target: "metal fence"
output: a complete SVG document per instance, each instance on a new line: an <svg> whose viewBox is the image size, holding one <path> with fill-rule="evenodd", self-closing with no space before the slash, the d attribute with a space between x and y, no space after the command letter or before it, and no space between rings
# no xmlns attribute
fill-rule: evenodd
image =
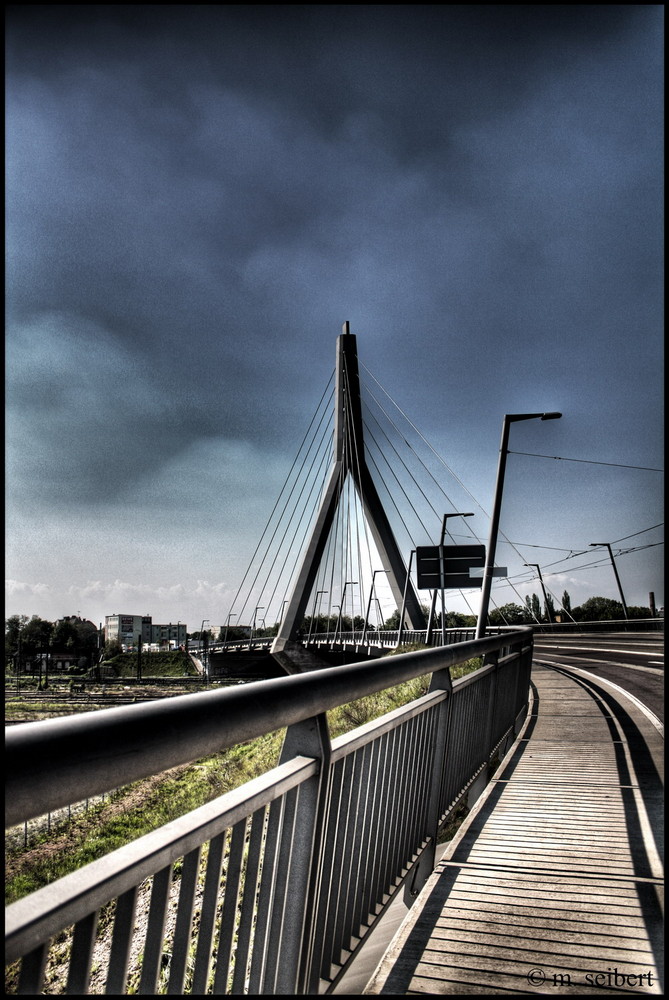
<svg viewBox="0 0 669 1000"><path fill-rule="evenodd" d="M6 962L20 964L15 993L49 993L50 970L57 961L66 967L66 993L215 994L312 994L328 992L403 883L418 892L433 867L438 831L472 783L515 736L527 708L533 632L524 629L462 643L211 692L13 727L7 734L7 825L24 821L39 812L66 804L69 796L98 793L288 726L279 765L271 771L11 905L6 912ZM361 697L431 673L429 693L337 739L329 740L326 712ZM485 666L452 683L449 669L475 656L485 656Z"/></svg>

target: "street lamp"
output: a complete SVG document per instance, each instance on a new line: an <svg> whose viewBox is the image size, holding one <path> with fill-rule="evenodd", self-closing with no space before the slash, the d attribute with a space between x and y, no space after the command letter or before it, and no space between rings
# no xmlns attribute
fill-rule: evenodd
<svg viewBox="0 0 669 1000"><path fill-rule="evenodd" d="M353 585L357 585L358 581L345 581L344 587L342 595L342 603L339 610L339 616L337 624L335 631L334 642L336 643L337 638L337 634L340 628L342 621L342 617L345 612L345 600L346 588L349 584Z"/></svg>
<svg viewBox="0 0 669 1000"><path fill-rule="evenodd" d="M544 597L546 613L549 623L552 624L552 620L546 590L541 572L540 566L537 564L527 564L526 562L525 566L532 568L536 568L540 582Z"/></svg>
<svg viewBox="0 0 669 1000"><path fill-rule="evenodd" d="M330 623L330 616L328 613L328 623L327 640L329 643ZM337 609L340 614L341 612L341 606L339 605L333 604L332 607ZM336 640L337 630L335 630L333 644Z"/></svg>
<svg viewBox="0 0 669 1000"><path fill-rule="evenodd" d="M314 602L311 619L307 642L309 642L311 638L314 622L315 619L318 613L316 610L317 601L318 603L318 608L320 608L320 602L319 597L328 592L327 590L318 590L314 597Z"/></svg>
<svg viewBox="0 0 669 1000"><path fill-rule="evenodd" d="M230 612L227 617L226 625L224 635L224 643L227 643L227 639L228 631L230 624L230 620L233 614ZM234 613L234 616L237 617L239 613Z"/></svg>
<svg viewBox="0 0 669 1000"><path fill-rule="evenodd" d="M254 611L253 622L251 630L250 641L253 637L253 634L255 629L257 610L264 610L264 606L257 606Z"/></svg>
<svg viewBox="0 0 669 1000"><path fill-rule="evenodd" d="M610 558L620 595L624 613L625 619L628 620L628 612L620 580L611 547L610 543L588 543L592 547L606 547L608 550Z"/></svg>
<svg viewBox="0 0 669 1000"><path fill-rule="evenodd" d="M205 644L204 631L204 625L209 623L211 621L206 619L202 621L200 632L200 639L199 643L200 647L200 654L203 665L205 678L208 682L209 678L208 644Z"/></svg>
<svg viewBox="0 0 669 1000"><path fill-rule="evenodd" d="M534 418L544 420L560 418L562 414L557 412L545 412L547 413L509 414L504 415L493 510L491 521L490 535L483 576L481 602L475 638L481 638L485 633L493 572L501 507L503 487L510 428L511 423Z"/></svg>
<svg viewBox="0 0 669 1000"><path fill-rule="evenodd" d="M366 635L368 620L371 610L371 606L374 593L375 577L378 573L387 573L389 570L381 569L377 569L373 571L372 583L371 586L369 599L365 616L361 644L364 645Z"/></svg>

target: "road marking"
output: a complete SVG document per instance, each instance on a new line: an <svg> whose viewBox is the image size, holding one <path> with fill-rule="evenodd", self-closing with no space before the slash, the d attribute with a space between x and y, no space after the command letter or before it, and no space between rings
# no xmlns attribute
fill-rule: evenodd
<svg viewBox="0 0 669 1000"><path fill-rule="evenodd" d="M556 643L551 646L535 642L535 647L548 648L553 648L561 651L574 650L593 651L605 653L613 652L625 654L644 655L648 655L647 650L635 649L619 649L603 646L593 647L564 645L560 643ZM653 655L662 655L656 653Z"/></svg>

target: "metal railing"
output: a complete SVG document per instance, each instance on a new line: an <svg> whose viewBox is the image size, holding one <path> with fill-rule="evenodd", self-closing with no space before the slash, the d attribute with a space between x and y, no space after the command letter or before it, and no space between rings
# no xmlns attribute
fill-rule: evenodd
<svg viewBox="0 0 669 1000"><path fill-rule="evenodd" d="M532 651L532 631L524 629L462 643L199 694L13 727L7 734L7 825L203 756L288 726L278 767L11 905L6 911L6 962L21 962L17 993L41 993L53 943L67 962L67 992L214 994L314 994L330 990L401 885L417 893L433 868L438 831L471 785L515 737L527 707ZM361 697L431 673L429 693L337 739L330 741L325 712ZM452 683L449 669L475 656L485 657L482 668Z"/></svg>
<svg viewBox="0 0 669 1000"><path fill-rule="evenodd" d="M361 629L355 631L315 633L309 636L306 646L331 648L353 646L362 650L366 647L375 648L394 649L399 645L427 644L428 630L390 629ZM551 632L604 632L613 631L640 632L647 631L664 632L664 617L643 619L555 622L551 623L534 623L521 626L488 626L487 634L522 627L532 628L536 633ZM275 638L266 636L257 636L253 638L231 640L226 643L213 643L209 648L210 653L269 650ZM475 627L448 628L444 632L445 644L466 641L475 636ZM442 631L436 627L432 632L430 645L442 646Z"/></svg>

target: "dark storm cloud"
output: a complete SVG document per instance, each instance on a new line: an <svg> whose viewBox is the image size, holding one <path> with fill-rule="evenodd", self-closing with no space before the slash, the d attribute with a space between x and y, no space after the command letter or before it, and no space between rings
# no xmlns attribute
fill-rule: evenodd
<svg viewBox="0 0 669 1000"><path fill-rule="evenodd" d="M378 352L396 351L399 370L416 354L435 385L444 375L429 370L429 360L443 354L445 335L462 338L475 358L503 348L499 374L527 357L529 326L542 346L526 374L565 377L587 336L604 324L613 345L624 346L624 282L641 283L657 265L650 209L654 167L638 156L655 148L645 131L650 115L627 98L629 82L645 73L639 50L656 10L629 6L269 5L25 6L7 9L8 299L11 392L23 441L31 441L30 489L45 482L87 500L125 488L108 461L109 454L138 477L152 475L170 454L217 435L277 445L287 423L320 393L331 367L334 337L351 304L389 339L373 343ZM647 54L652 72L660 58L658 45Z"/></svg>

